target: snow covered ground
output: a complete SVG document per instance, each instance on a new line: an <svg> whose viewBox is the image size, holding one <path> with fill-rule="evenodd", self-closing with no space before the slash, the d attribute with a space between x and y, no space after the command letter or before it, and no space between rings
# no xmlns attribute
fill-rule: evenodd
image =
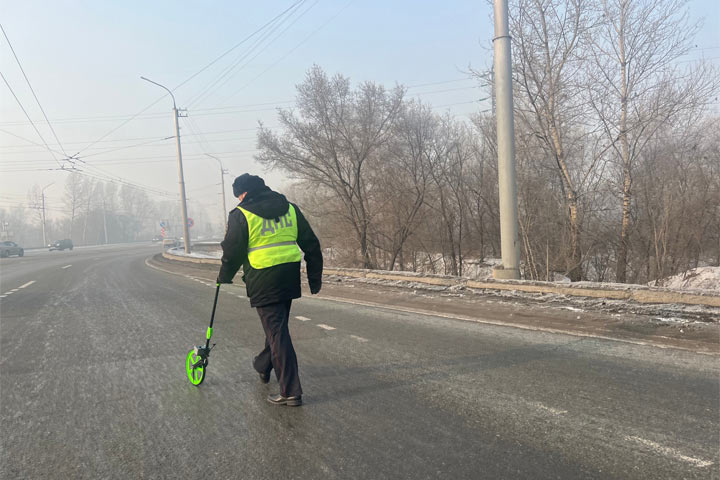
<svg viewBox="0 0 720 480"><path fill-rule="evenodd" d="M186 254L183 247L177 247L175 248L171 248L167 250L168 253L174 255L186 257L196 258L211 259L220 259L222 256L222 250L212 251L193 251L188 254Z"/></svg>
<svg viewBox="0 0 720 480"><path fill-rule="evenodd" d="M658 282L651 282L650 285L655 286L662 286L668 288L685 290L686 289L698 289L716 291L720 291L720 267L699 267L671 277Z"/></svg>

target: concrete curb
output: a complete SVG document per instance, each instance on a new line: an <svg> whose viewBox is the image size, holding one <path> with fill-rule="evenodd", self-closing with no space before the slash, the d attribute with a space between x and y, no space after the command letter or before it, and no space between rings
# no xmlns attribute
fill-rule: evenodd
<svg viewBox="0 0 720 480"><path fill-rule="evenodd" d="M675 303L715 307L720 307L720 293L701 291L684 291L658 287L650 287L638 285L606 284L587 282L580 282L568 285L549 282L506 280L472 280L440 275L424 275L408 272L395 272L342 268L324 268L324 275L335 275L356 278L410 282L436 286L455 287L463 287L482 290L516 291L530 293L548 294L621 300L629 300L646 304L670 304ZM221 265L220 259L193 258L175 255L164 252L163 256L170 260L194 263Z"/></svg>
<svg viewBox="0 0 720 480"><path fill-rule="evenodd" d="M163 257L169 260L191 263L208 264L221 266L221 262L219 259L205 258L198 258L175 255L164 251L162 254Z"/></svg>

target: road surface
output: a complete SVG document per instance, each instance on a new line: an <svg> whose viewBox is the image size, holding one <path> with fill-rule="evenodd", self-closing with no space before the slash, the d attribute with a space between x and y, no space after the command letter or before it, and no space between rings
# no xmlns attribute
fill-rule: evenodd
<svg viewBox="0 0 720 480"><path fill-rule="evenodd" d="M190 346L203 342L215 285L205 280L154 270L145 261L158 247L138 245L76 249L72 252L29 252L25 257L0 260L0 478L145 478L336 479L533 478L720 478L720 369L717 356L670 349L476 323L344 303L315 297L294 302L291 329L299 360L305 405L297 409L269 405L264 397L277 391L277 382L261 385L249 362L263 344L262 328L240 285L222 286L213 340L217 342L203 386L196 388L187 382L184 360Z"/></svg>

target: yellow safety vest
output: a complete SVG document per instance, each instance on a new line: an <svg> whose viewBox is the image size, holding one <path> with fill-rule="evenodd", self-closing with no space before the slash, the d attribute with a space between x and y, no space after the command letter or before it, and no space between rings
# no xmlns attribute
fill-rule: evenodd
<svg viewBox="0 0 720 480"><path fill-rule="evenodd" d="M302 258L301 252L296 242L298 237L297 216L293 205L289 205L288 213L276 219L267 219L259 216L239 206L237 208L242 211L245 216L248 226L248 260L253 269L263 269L282 264L296 262L300 262Z"/></svg>

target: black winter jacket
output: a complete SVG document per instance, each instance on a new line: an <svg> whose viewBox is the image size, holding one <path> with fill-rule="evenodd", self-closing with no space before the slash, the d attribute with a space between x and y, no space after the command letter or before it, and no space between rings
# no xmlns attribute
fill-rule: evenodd
<svg viewBox="0 0 720 480"><path fill-rule="evenodd" d="M251 267L247 258L248 240L248 225L244 214L236 208L229 213L228 228L224 239L221 244L223 249L222 265L218 277L219 283L230 283L241 266L243 267L243 280L246 284L246 290L252 307L263 306L301 297L300 274L300 262L286 263L263 269L255 269ZM293 204L297 215L298 233L297 243L303 252L307 267L307 275L311 291L316 292L321 288L322 281L323 259L319 241L298 207ZM238 205L262 218L273 219L283 216L288 212L289 204L285 196L267 188L248 196Z"/></svg>

